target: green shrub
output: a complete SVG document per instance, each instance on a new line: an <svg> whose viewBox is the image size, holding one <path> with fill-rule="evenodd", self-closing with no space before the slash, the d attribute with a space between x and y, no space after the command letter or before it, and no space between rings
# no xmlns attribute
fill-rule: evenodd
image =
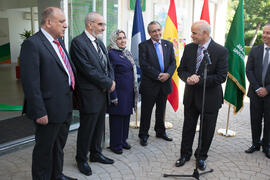
<svg viewBox="0 0 270 180"><path fill-rule="evenodd" d="M250 31L246 31L244 37L245 41L245 45L247 45L247 47L250 43L255 33L255 30L248 30ZM259 32L258 30L258 34L255 42L254 45L262 44L263 43L262 36L262 31L260 30Z"/></svg>
<svg viewBox="0 0 270 180"><path fill-rule="evenodd" d="M252 47L250 46L245 46L245 55L248 55Z"/></svg>

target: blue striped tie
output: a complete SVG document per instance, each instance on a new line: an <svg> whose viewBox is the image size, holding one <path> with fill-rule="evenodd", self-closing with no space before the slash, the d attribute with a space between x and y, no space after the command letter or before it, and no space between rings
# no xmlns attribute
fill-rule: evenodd
<svg viewBox="0 0 270 180"><path fill-rule="evenodd" d="M199 46L198 48L197 55L196 70L196 74L198 70L201 63L203 59L203 51L204 47L203 46Z"/></svg>

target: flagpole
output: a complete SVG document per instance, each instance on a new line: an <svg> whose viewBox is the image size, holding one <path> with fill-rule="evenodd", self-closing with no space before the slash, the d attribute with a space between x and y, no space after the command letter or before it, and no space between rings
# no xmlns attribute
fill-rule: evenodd
<svg viewBox="0 0 270 180"><path fill-rule="evenodd" d="M208 24L210 24L210 20L209 9L209 5L208 0L204 0L204 1L201 13L200 20L204 20L208 22ZM199 132L200 130L200 123L198 120L196 127L196 132ZM194 5L194 0L193 2L193 7Z"/></svg>
<svg viewBox="0 0 270 180"><path fill-rule="evenodd" d="M132 123L131 121L129 125L131 128L135 128L136 129L140 127L140 122L138 122L138 106L136 102L136 105L135 118L135 122L133 121Z"/></svg>
<svg viewBox="0 0 270 180"><path fill-rule="evenodd" d="M136 121L135 126L137 129L139 127L138 122L138 111L137 107L138 108L136 103L136 116L135 123Z"/></svg>
<svg viewBox="0 0 270 180"><path fill-rule="evenodd" d="M134 57L134 60L136 64L137 68L137 73L138 77L142 76L141 75L141 71L139 67L139 58L138 53L139 55L138 47L139 43L140 43L146 40L145 34L144 25L140 0L136 0L135 5L134 15L133 20L132 37L131 42L131 52ZM138 103L136 103L136 117L135 122L130 122L130 127L133 128L138 128L140 127L140 123L138 120ZM137 79L138 84L140 82L140 78L138 78Z"/></svg>
<svg viewBox="0 0 270 180"><path fill-rule="evenodd" d="M220 129L217 131L219 135L222 135L226 137L234 137L236 134L237 133L233 131L228 129L229 123L230 112L231 104L229 104L227 117L226 128L227 129Z"/></svg>
<svg viewBox="0 0 270 180"><path fill-rule="evenodd" d="M228 133L228 129L229 121L230 111L231 105L229 104L227 117L226 130L226 137Z"/></svg>
<svg viewBox="0 0 270 180"><path fill-rule="evenodd" d="M166 113L166 104L165 107L164 118L163 118L165 126L166 129L170 129L173 128L173 124L171 122L165 121Z"/></svg>

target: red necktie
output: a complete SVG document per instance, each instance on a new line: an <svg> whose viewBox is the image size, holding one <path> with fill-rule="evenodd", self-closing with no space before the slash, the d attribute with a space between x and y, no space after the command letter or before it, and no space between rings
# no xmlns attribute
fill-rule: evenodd
<svg viewBox="0 0 270 180"><path fill-rule="evenodd" d="M75 87L75 81L73 72L69 62L66 56L62 47L61 46L59 41L57 40L52 41L56 44L59 50L61 56L65 64L70 76L72 83L72 88L74 91Z"/></svg>

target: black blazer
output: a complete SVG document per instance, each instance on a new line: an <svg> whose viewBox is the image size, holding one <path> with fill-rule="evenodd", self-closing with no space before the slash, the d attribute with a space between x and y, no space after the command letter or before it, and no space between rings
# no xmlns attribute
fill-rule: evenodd
<svg viewBox="0 0 270 180"><path fill-rule="evenodd" d="M161 72L161 71L157 55L155 49L154 45L151 39L149 39L139 44L139 62L142 73L142 75L140 87L140 93L148 93L155 94L159 92L161 90L164 94L168 94L172 92L172 82L171 78L176 68L176 62L174 53L173 44L170 42L166 40L161 40L162 50L163 48L164 69L164 73L169 73L170 77L167 81L163 83L158 80L158 76Z"/></svg>
<svg viewBox="0 0 270 180"><path fill-rule="evenodd" d="M35 34L23 42L20 55L21 79L26 101L26 110L27 116L31 119L35 120L48 114L48 119L49 123L60 123L64 122L72 111L72 93L71 88L68 83L68 75L65 70L57 54L50 43L41 31L40 31ZM73 71L74 76L76 76L76 70L73 64L70 60L69 55L65 48L63 41L60 38L59 41L66 54L68 58Z"/></svg>
<svg viewBox="0 0 270 180"><path fill-rule="evenodd" d="M95 113L99 111L104 105L105 101L109 102L109 95L108 91L111 88L114 77L113 70L109 60L107 51L102 41L98 40L102 50L107 57L107 63L108 75L105 74L105 70L102 65L97 52L91 41L84 32L83 33L74 38L71 43L70 51L70 55L73 62L76 67L77 71L78 85L79 87L81 104L80 111L87 113Z"/></svg>
<svg viewBox="0 0 270 180"><path fill-rule="evenodd" d="M205 106L205 112L214 112L218 110L221 106L223 102L223 93L221 84L225 82L227 76L228 66L228 56L227 49L211 40L207 50L209 54L212 64L208 66L207 76L206 83ZM197 74L200 75L200 81L195 85L185 85L184 98L183 102L185 107L194 106L201 110L202 101L203 85L203 76L206 59L205 60L205 56L201 63ZM186 45L184 51L178 70L178 74L181 80L186 81L189 76L195 74L196 68L196 61L198 45L194 43L189 43L191 44ZM192 103L194 99L195 104Z"/></svg>
<svg viewBox="0 0 270 180"><path fill-rule="evenodd" d="M256 46L252 47L252 48L249 54L246 66L246 74L248 79L250 83L247 96L248 95L249 97L253 96L257 96L256 92L255 92L258 88L263 87L262 78L262 68L263 60L264 48L264 44L263 44ZM270 91L270 74L269 65L268 67L265 79L265 88L266 88L269 93Z"/></svg>

